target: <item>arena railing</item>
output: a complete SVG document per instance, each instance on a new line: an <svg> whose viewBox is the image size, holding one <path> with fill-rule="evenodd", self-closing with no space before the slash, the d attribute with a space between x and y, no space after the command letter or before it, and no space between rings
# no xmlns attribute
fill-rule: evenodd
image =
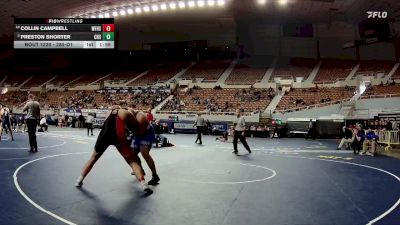
<svg viewBox="0 0 400 225"><path fill-rule="evenodd" d="M400 94L383 94L381 95L371 95L361 96L361 99L368 99L383 98L387 98L400 97Z"/></svg>
<svg viewBox="0 0 400 225"><path fill-rule="evenodd" d="M385 148L386 151L391 150L393 145L400 145L399 135L399 131L393 131L379 130L381 131L377 131L379 137L377 142L380 144L387 145Z"/></svg>
<svg viewBox="0 0 400 225"><path fill-rule="evenodd" d="M234 112L215 112L197 111L156 111L156 114L162 114L179 115L196 114L200 113L204 115L236 115L236 113Z"/></svg>
<svg viewBox="0 0 400 225"><path fill-rule="evenodd" d="M340 81L344 81L347 79L345 78L338 78L334 80L319 80L312 82L315 84L319 85L323 85L334 84Z"/></svg>
<svg viewBox="0 0 400 225"><path fill-rule="evenodd" d="M298 111L306 109L310 109L319 108L319 107L332 105L339 104L345 101L349 101L352 99L350 98L346 98L348 99L333 101L327 102L315 104L301 107L297 107L283 110L275 110L275 112L282 113L284 113Z"/></svg>
<svg viewBox="0 0 400 225"><path fill-rule="evenodd" d="M236 113L234 112L216 112L194 111L156 111L155 113L155 117L159 119L167 119L171 117L178 117L180 121L181 120L195 120L196 118L198 113L201 113L204 117L202 118L208 119L211 121L228 121L233 122L236 118ZM253 123L258 123L260 120L260 112L254 112L252 113L248 113L244 115L246 118L246 122Z"/></svg>

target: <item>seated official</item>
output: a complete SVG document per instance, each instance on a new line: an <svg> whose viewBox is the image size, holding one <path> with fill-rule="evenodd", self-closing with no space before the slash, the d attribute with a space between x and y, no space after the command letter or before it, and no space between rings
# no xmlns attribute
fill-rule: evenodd
<svg viewBox="0 0 400 225"><path fill-rule="evenodd" d="M366 130L365 140L363 144L363 151L359 153L361 154L359 155L365 155L374 156L376 149L376 144L378 137L375 133L371 128L368 128L367 132Z"/></svg>
<svg viewBox="0 0 400 225"><path fill-rule="evenodd" d="M40 121L39 125L40 129L37 131L41 132L48 131L48 125L46 119L46 118L47 117L43 116Z"/></svg>

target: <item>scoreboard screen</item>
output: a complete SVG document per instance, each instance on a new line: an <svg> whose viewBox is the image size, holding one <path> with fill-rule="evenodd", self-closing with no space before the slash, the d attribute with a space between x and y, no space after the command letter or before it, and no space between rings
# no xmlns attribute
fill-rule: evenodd
<svg viewBox="0 0 400 225"><path fill-rule="evenodd" d="M50 19L46 18L15 18L14 21L15 28L14 35L14 48L17 49L113 49L114 47L115 30L113 18L96 19L82 18L54 18Z"/></svg>

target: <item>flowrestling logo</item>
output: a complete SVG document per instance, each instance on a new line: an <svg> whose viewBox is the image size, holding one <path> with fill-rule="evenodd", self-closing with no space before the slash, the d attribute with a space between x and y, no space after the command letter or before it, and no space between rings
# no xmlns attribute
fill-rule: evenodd
<svg viewBox="0 0 400 225"><path fill-rule="evenodd" d="M367 11L368 18L377 18L382 19L387 18L388 14L387 11Z"/></svg>

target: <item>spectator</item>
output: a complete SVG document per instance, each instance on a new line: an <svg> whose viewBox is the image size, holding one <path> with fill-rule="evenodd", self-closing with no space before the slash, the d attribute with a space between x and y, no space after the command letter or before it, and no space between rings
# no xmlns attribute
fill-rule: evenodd
<svg viewBox="0 0 400 225"><path fill-rule="evenodd" d="M394 120L392 124L392 130L397 131L398 129L398 125L396 120Z"/></svg>
<svg viewBox="0 0 400 225"><path fill-rule="evenodd" d="M70 118L66 113L64 119L64 120L66 124L66 125L64 126L69 127L70 123L70 121L69 123ZM71 117L71 121L72 123L72 119Z"/></svg>
<svg viewBox="0 0 400 225"><path fill-rule="evenodd" d="M315 129L315 124L312 120L311 118L308 125L308 131L306 137L307 140L309 137L313 137L312 138L314 141L316 137L314 136L316 136L315 132L316 134Z"/></svg>
<svg viewBox="0 0 400 225"><path fill-rule="evenodd" d="M2 107L0 111L0 139L1 141L1 137L3 129L5 130L6 134L9 132L11 137L11 140L14 141L13 134L13 132L11 122L11 115L10 110L6 107Z"/></svg>
<svg viewBox="0 0 400 225"><path fill-rule="evenodd" d="M154 121L154 117L151 111L152 111L152 108L148 108L147 111L147 119L149 123L153 123Z"/></svg>
<svg viewBox="0 0 400 225"><path fill-rule="evenodd" d="M212 132L212 127L210 121L207 119L205 123L205 129L204 134L206 135L210 135Z"/></svg>
<svg viewBox="0 0 400 225"><path fill-rule="evenodd" d="M11 114L11 126L13 131L16 132L17 130L17 123L18 125L17 121L17 117L13 114Z"/></svg>
<svg viewBox="0 0 400 225"><path fill-rule="evenodd" d="M386 126L386 130L391 131L393 128L392 124L390 120L388 120Z"/></svg>
<svg viewBox="0 0 400 225"><path fill-rule="evenodd" d="M59 125L59 118L58 114L54 114L54 122L56 127L60 126Z"/></svg>
<svg viewBox="0 0 400 225"><path fill-rule="evenodd" d="M83 113L81 113L78 118L78 128L83 128L83 127L85 120L84 116L81 114Z"/></svg>
<svg viewBox="0 0 400 225"><path fill-rule="evenodd" d="M79 120L75 117L77 116L73 116L72 118L72 122L71 127L74 128L76 127L76 122Z"/></svg>
<svg viewBox="0 0 400 225"><path fill-rule="evenodd" d="M71 115L71 117L68 116L68 120L66 120L67 122L67 127L72 127L72 123L73 119Z"/></svg>

